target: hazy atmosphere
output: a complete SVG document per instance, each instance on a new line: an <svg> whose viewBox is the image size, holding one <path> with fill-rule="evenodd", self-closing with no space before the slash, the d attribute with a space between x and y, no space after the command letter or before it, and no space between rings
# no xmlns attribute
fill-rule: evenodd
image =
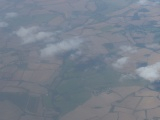
<svg viewBox="0 0 160 120"><path fill-rule="evenodd" d="M0 120L160 120L160 29L160 0L0 0Z"/></svg>

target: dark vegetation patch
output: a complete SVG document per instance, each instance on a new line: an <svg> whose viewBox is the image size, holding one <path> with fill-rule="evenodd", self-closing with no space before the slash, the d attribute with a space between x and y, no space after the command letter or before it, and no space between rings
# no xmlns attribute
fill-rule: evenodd
<svg viewBox="0 0 160 120"><path fill-rule="evenodd" d="M13 93L5 92L1 92L0 95L0 101L4 101L7 100L18 106L20 109L24 110L26 106L29 96L27 93Z"/></svg>

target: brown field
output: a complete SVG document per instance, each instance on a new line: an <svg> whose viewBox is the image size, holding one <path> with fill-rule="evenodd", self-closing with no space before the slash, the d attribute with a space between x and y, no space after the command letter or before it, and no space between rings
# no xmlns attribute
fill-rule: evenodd
<svg viewBox="0 0 160 120"><path fill-rule="evenodd" d="M136 120L151 119L154 117L159 117L159 110L160 100L158 99L157 98L158 94L154 94L157 92L153 91L152 91L146 88L143 88L136 86L133 87L123 87L116 89L118 88L113 89L113 93L109 94L103 93L97 96L93 96L92 98L82 105L81 105L77 108L63 117L62 116L61 120L69 120L73 119L80 120L106 120L117 120L118 117L118 120ZM119 97L119 93L123 93L122 92L130 91L130 92L122 97ZM153 96L153 97L150 96L151 92ZM119 90L118 93L114 91ZM138 95L139 93L139 97L133 95ZM93 112L96 111L95 113ZM146 113L147 110L147 115Z"/></svg>
<svg viewBox="0 0 160 120"><path fill-rule="evenodd" d="M43 94L47 94L47 92L46 88L40 86L40 85L32 83L28 83L24 82L22 84L18 85L18 86L23 88L27 90L31 93L35 93L40 95Z"/></svg>
<svg viewBox="0 0 160 120"><path fill-rule="evenodd" d="M0 102L0 109L1 107L0 112L0 118L3 120L7 119L5 120L12 120L10 119L14 120L18 120L20 117L22 113L22 111L16 106L8 101L2 101L4 102Z"/></svg>
<svg viewBox="0 0 160 120"><path fill-rule="evenodd" d="M52 70L40 70L38 71L34 71L29 81L40 83L44 83L50 79L51 78L54 71Z"/></svg>
<svg viewBox="0 0 160 120"><path fill-rule="evenodd" d="M128 30L129 25L134 26L136 30L139 26L146 25L152 21L159 22L160 18L160 14L159 9L160 5L155 5L153 8L153 3L149 2L150 5L142 6L135 3L127 6L122 9L109 13L107 11L103 11L102 16L106 15L107 19L104 21L94 16L94 14L98 8L96 2L88 0L25 0L21 2L16 2L16 4L12 1L0 0L1 19L9 23L9 27L5 29L0 28L1 35L0 48L0 92L14 93L26 93L34 97L38 97L40 102L39 101L37 112L36 114L24 113L15 105L9 101L0 101L0 120L52 120L51 116L60 114L52 108L46 108L41 97L44 95L47 102L53 100L47 97L50 89L52 89L50 83L56 86L60 82L55 79L58 75L65 60L61 57L57 57L53 56L45 58L40 57L40 50L45 46L46 42L35 45L34 44L22 45L21 40L13 33L22 26L26 27L35 26L44 27L44 30L54 32L61 31L56 35L52 37L56 39L61 40L70 39L75 36L81 37L84 41L83 47L79 49L82 53L82 57L81 61L96 57L100 55L106 58L106 64L111 63L122 57L129 57L128 63L124 66L123 70L119 70L120 73L131 73L135 74L135 69L137 69L137 63L141 62L145 62L151 65L160 61L160 55L158 52L148 48L134 46L138 43L140 43L149 45L153 43L154 39L154 35L152 28L143 28L145 32L134 30ZM159 93L143 87L135 86L131 86L129 87L121 87L113 88L110 94L103 92L96 96L92 95L90 99L65 115L61 116L60 120L137 120L152 119L155 117L159 117L160 106ZM6 15L6 12L14 11L18 13L20 18L23 17L33 17L37 15L40 16L34 23L26 23L26 25L21 24L16 26L12 25L11 19L2 19ZM120 47L124 45L135 47L138 52L132 53L120 51ZM110 54L110 50L106 49L103 45L107 43L112 43L114 47L113 52L117 52L111 57L105 57ZM41 20L42 15L53 15L53 18L45 18L49 21L37 22L37 21ZM122 5L125 1L121 2L118 0L113 0L117 4ZM138 12L142 8L146 8L149 12ZM141 18L133 20L133 17L137 13ZM157 23L156 27L160 27Z"/></svg>
<svg viewBox="0 0 160 120"><path fill-rule="evenodd" d="M59 16L55 18L50 21L49 20L49 25L54 26L59 26L60 25L65 21L63 17L61 16Z"/></svg>
<svg viewBox="0 0 160 120"><path fill-rule="evenodd" d="M29 70L25 70L21 79L25 81L30 81L32 76L34 73L35 72L30 70L29 72Z"/></svg>
<svg viewBox="0 0 160 120"><path fill-rule="evenodd" d="M20 70L19 70L13 75L12 80L22 80L23 75L24 71Z"/></svg>
<svg viewBox="0 0 160 120"><path fill-rule="evenodd" d="M13 93L23 93L28 92L26 90L20 87L17 87L16 85L16 87L12 85L13 86L7 86L2 89L1 92L6 92L10 93L8 92Z"/></svg>

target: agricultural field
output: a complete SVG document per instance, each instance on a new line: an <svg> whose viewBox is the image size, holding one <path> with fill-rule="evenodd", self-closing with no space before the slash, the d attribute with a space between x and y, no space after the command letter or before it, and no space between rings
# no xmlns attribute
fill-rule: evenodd
<svg viewBox="0 0 160 120"><path fill-rule="evenodd" d="M159 110L160 103L159 90L155 87L160 87L160 25L160 15L159 11L160 7L160 0L67 0L0 0L0 66L0 120L78 120L144 120L151 119L156 120L160 119Z"/></svg>

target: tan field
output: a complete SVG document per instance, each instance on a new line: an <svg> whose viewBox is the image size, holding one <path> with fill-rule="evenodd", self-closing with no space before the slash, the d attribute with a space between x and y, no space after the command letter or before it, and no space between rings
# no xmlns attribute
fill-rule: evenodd
<svg viewBox="0 0 160 120"><path fill-rule="evenodd" d="M146 86L147 82L139 75L135 72L137 68L141 67L141 63L146 63L146 66L155 64L160 61L159 19L160 21L159 3L149 1L119 0L32 0L0 0L0 34L1 38L0 43L0 120L90 120L149 120L154 119L156 120L160 118L160 96L159 91L151 90ZM49 44L56 45L47 51L52 55L43 57L42 52ZM129 74L133 75L139 80L129 81L130 79L120 81L120 78ZM113 66L120 58L127 58L127 61L121 61L122 67L118 69ZM75 46L76 43L69 42L76 37L84 42L79 45ZM31 26L36 26L38 30L28 30ZM45 37L47 32L52 33L51 37ZM18 30L21 28L25 29L18 34ZM27 39L32 43L25 43ZM124 46L124 50L120 48ZM146 82L141 84L141 81ZM94 61L98 59L100 61Z"/></svg>
<svg viewBox="0 0 160 120"><path fill-rule="evenodd" d="M81 105L73 111L67 114L60 119L62 120L69 120L73 119L80 120L106 120L117 120L118 117L118 120L136 120L151 119L154 117L159 117L159 110L160 100L156 98L158 96L157 92L149 90L150 89L145 88L141 88L137 86L135 86L133 87L122 87L120 92L116 93L115 91L119 89L114 88L116 89L114 90L113 88L113 93L108 94L104 93L101 94L97 96L93 96L92 98L82 105ZM121 97L117 94L122 92L122 90L129 91L125 96ZM147 117L146 114L146 110L147 112ZM153 97L151 96L152 94L153 96ZM135 88L137 87L138 89ZM96 107L97 105L97 109Z"/></svg>

